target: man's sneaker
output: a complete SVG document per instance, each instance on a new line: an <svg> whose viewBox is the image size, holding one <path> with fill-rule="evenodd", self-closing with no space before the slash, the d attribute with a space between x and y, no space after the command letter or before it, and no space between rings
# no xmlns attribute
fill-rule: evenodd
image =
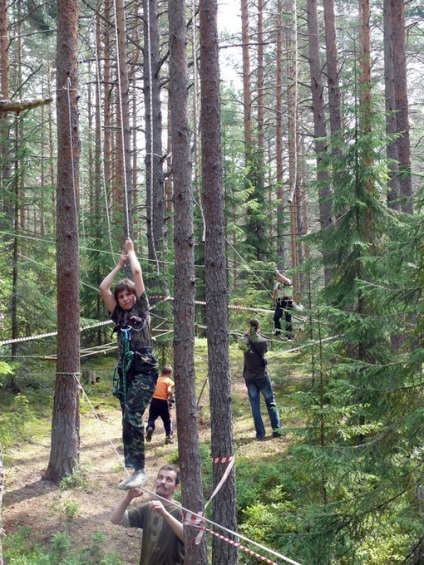
<svg viewBox="0 0 424 565"><path fill-rule="evenodd" d="M153 428L150 426L148 426L146 432L146 440L147 442L151 442L152 437L154 429L153 431Z"/></svg>
<svg viewBox="0 0 424 565"><path fill-rule="evenodd" d="M276 336L281 335L281 330L275 330L272 335Z"/></svg>
<svg viewBox="0 0 424 565"><path fill-rule="evenodd" d="M148 478L143 468L142 470L135 471L133 474L126 483L124 490L128 490L138 488L142 486L147 482Z"/></svg>
<svg viewBox="0 0 424 565"><path fill-rule="evenodd" d="M133 475L129 476L118 484L117 487L118 489L123 490L127 490L127 483L132 479Z"/></svg>
<svg viewBox="0 0 424 565"><path fill-rule="evenodd" d="M168 436L167 436L165 440L165 444L173 444L174 442L173 438Z"/></svg>

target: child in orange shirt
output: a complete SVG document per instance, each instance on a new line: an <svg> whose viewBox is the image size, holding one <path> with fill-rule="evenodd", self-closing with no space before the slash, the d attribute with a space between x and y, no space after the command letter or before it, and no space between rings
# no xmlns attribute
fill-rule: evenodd
<svg viewBox="0 0 424 565"><path fill-rule="evenodd" d="M169 410L173 396L175 384L172 378L173 374L173 368L169 365L165 365L162 369L161 374L157 381L156 387L151 400L150 405L148 421L146 433L146 441L150 443L155 427L155 422L158 417L161 417L166 432L165 444L169 444L173 443L173 429L172 422Z"/></svg>

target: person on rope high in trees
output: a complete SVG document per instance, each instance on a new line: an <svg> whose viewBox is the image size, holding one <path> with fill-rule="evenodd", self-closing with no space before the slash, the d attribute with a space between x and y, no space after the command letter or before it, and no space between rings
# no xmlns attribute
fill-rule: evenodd
<svg viewBox="0 0 424 565"><path fill-rule="evenodd" d="M143 532L141 550L140 565L182 565L184 561L184 534L182 520L182 512L173 499L174 493L178 490L180 480L178 468L173 465L163 465L159 470L156 480L155 493L160 498L151 500L138 507L128 509L134 498L142 496L144 492L139 488L129 490L115 508L110 518L111 524L120 525L127 528L141 528Z"/></svg>
<svg viewBox="0 0 424 565"><path fill-rule="evenodd" d="M125 466L133 469L133 474L119 483L118 488L125 490L140 487L148 480L145 471L145 449L143 415L149 403L155 388L158 376L158 362L152 352L149 313L149 303L145 290L141 266L134 249L133 241L129 237L124 244L124 249L115 268L107 275L100 285L101 296L116 326L119 351L119 361L114 374L114 395L119 399L122 411L122 419ZM126 278L117 283L112 293L111 286L119 272L123 269L128 260L130 264L133 280Z"/></svg>
<svg viewBox="0 0 424 565"><path fill-rule="evenodd" d="M292 318L293 302L292 293L290 288L292 285L292 281L277 270L276 269L277 280L273 292L272 298L275 304L274 321L275 330L274 330L273 335L281 335L281 319L284 313L285 321L285 336L290 342L293 338Z"/></svg>

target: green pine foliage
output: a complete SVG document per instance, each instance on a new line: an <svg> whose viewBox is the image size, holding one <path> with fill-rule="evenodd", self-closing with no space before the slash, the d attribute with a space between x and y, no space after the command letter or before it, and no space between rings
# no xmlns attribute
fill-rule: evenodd
<svg viewBox="0 0 424 565"><path fill-rule="evenodd" d="M377 156L373 136L365 136L346 148L344 180L335 194L336 222L322 237L322 247L333 273L333 280L321 294L316 312L313 332L319 343L311 351L311 371L315 376L309 389L297 391L290 397L298 412L304 415L306 426L298 432L284 467L284 475L290 477L285 497L293 502L293 507L280 522L281 548L301 562L319 564L373 564L402 563L423 536L421 503L416 493L422 480L423 415L421 386L422 378L422 356L413 322L419 319L422 269L416 251L422 248L422 231L420 222L388 212L384 202L384 167L361 168L363 154L369 154L370 144ZM328 336L339 336L329 346L319 340ZM396 346L398 335L404 336L402 347ZM412 224L415 228L413 244L410 238ZM250 511L249 519L262 513ZM265 511L262 518L267 526L267 516Z"/></svg>

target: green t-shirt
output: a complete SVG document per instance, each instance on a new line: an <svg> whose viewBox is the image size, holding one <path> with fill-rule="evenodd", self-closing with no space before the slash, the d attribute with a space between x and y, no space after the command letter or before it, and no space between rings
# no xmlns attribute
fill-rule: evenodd
<svg viewBox="0 0 424 565"><path fill-rule="evenodd" d="M183 565L184 561L184 545L163 517L158 513L150 509L147 503L137 508L128 510L128 518L130 527L134 527L143 528L143 533L141 551L140 565ZM173 505L166 506L168 512L178 520L182 522L182 516L181 509Z"/></svg>

